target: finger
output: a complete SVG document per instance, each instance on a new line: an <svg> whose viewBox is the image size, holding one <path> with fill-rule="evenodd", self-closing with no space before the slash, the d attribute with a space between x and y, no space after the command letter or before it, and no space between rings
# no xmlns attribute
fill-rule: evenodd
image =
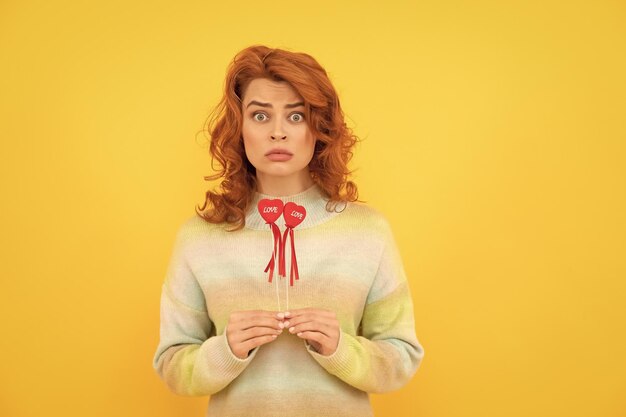
<svg viewBox="0 0 626 417"><path fill-rule="evenodd" d="M247 341L242 343L241 346L244 349L248 352L256 347L269 343L275 340L277 336L273 335L271 336L262 336L247 340Z"/></svg>
<svg viewBox="0 0 626 417"><path fill-rule="evenodd" d="M282 329L284 326L283 322L275 318L271 317L255 317L235 323L235 325L239 330L244 330L255 327L266 327L274 329Z"/></svg>
<svg viewBox="0 0 626 417"><path fill-rule="evenodd" d="M231 339L236 343L242 343L255 338L267 336L277 336L282 333L282 330L273 329L266 327L256 327L241 331L231 334Z"/></svg>
<svg viewBox="0 0 626 417"><path fill-rule="evenodd" d="M322 323L331 326L335 325L338 326L339 324L338 320L334 317L330 317L313 314L304 314L297 317L292 318L284 322L285 327L289 328L295 326L306 323L315 322Z"/></svg>
<svg viewBox="0 0 626 417"><path fill-rule="evenodd" d="M277 311L261 310L246 310L242 311L236 311L231 313L230 317L232 321L237 321L244 320L250 317L258 317L277 318Z"/></svg>
<svg viewBox="0 0 626 417"><path fill-rule="evenodd" d="M325 323L313 322L306 322L289 328L289 332L292 334L296 334L307 331L318 332L330 338L331 337L336 336L339 332L339 328Z"/></svg>
<svg viewBox="0 0 626 417"><path fill-rule="evenodd" d="M250 314L240 318L232 320L233 325L238 329L244 330L253 327L261 326L268 327L277 329L282 328L278 325L282 322L272 315L269 316L265 315Z"/></svg>
<svg viewBox="0 0 626 417"><path fill-rule="evenodd" d="M304 331L306 332L301 332L296 335L299 337L311 341L317 342L324 347L331 348L330 343L331 340L332 339L321 333L313 331Z"/></svg>

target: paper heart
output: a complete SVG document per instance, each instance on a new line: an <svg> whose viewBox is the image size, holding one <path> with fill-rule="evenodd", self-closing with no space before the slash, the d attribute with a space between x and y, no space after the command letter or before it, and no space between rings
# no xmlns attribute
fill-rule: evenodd
<svg viewBox="0 0 626 417"><path fill-rule="evenodd" d="M267 223L273 223L280 217L283 212L283 204L282 200L278 199L271 200L269 199L263 199L258 202L258 209L260 214Z"/></svg>
<svg viewBox="0 0 626 417"><path fill-rule="evenodd" d="M298 225L304 220L306 216L306 212L305 208L292 202L289 202L284 205L283 214L287 227L294 228Z"/></svg>

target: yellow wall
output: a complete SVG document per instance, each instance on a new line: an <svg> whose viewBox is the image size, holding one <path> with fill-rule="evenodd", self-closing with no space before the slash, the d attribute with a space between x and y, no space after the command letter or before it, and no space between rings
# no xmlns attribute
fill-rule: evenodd
<svg viewBox="0 0 626 417"><path fill-rule="evenodd" d="M622 416L626 414L626 307L626 168L626 6L620 1L419 2L407 1L299 2L295 1L179 2L1 1L0 6L0 103L2 230L0 312L0 416L202 416L207 398L176 397L157 377L150 365L158 340L159 292L177 227L201 203L210 169L208 155L196 133L220 95L226 65L237 51L255 42L311 53L326 67L339 91L350 124L362 138L353 165L363 198L389 216L402 252L414 295L417 332L427 354L415 379L401 391L372 397L377 416L471 417L476 416Z"/></svg>

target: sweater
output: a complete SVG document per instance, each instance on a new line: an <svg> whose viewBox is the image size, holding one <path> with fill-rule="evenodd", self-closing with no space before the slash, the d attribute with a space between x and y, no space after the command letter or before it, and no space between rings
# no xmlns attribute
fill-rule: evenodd
<svg viewBox="0 0 626 417"><path fill-rule="evenodd" d="M245 219L245 227L238 231L227 231L224 224L210 224L197 214L183 221L177 232L173 250L162 286L160 304L160 340L153 359L153 368L173 393L189 396L210 396L206 416L364 417L373 415L368 393L384 393L400 389L415 375L425 351L416 337L412 299L409 285L390 225L382 213L361 202L343 203L339 209L327 211L328 198L317 184L302 192L285 198L256 193ZM246 359L233 355L224 330L233 311L254 310L284 311L307 307L325 309L335 312L340 325L339 343L335 352L327 356L320 354L305 340L285 330L275 340L252 349ZM306 208L306 218L294 230L299 278L292 286L286 284L289 279L275 275L271 284L264 270L273 250L273 234L257 210L258 201L265 198L293 202ZM282 218L275 222L284 231Z"/></svg>

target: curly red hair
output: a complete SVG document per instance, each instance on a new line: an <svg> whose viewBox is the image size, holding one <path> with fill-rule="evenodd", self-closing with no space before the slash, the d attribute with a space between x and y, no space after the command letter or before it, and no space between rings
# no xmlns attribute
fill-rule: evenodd
<svg viewBox="0 0 626 417"><path fill-rule="evenodd" d="M327 211L335 210L338 204L358 200L358 192L356 184L348 179L350 174L347 165L353 155L352 149L359 139L345 123L338 96L326 72L311 55L260 45L255 45L244 49L235 56L227 71L224 88L224 95L209 117L206 130L211 138L209 149L213 162L217 161L221 167L214 174L203 178L208 181L222 179L219 186L221 192L206 191L204 205L196 208L196 213L211 223L228 223L234 226L231 232L245 227L245 216L256 189L256 170L246 157L242 136L242 98L249 83L255 78L265 78L275 81L286 81L304 98L305 118L317 141L309 168L313 180L329 197Z"/></svg>

